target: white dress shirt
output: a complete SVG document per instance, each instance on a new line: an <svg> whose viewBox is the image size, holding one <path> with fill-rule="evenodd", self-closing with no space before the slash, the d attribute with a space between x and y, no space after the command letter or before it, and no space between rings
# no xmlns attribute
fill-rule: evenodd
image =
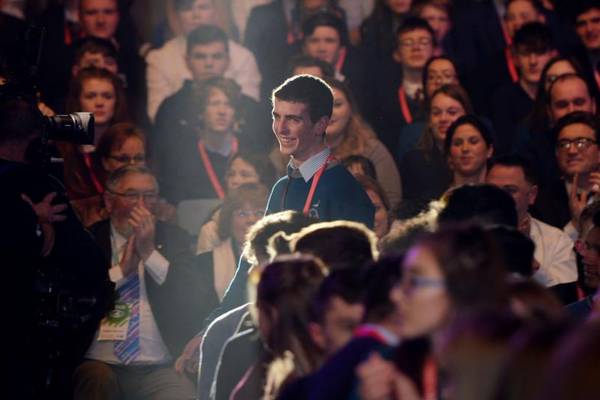
<svg viewBox="0 0 600 400"><path fill-rule="evenodd" d="M165 282L169 269L169 262L155 249L147 260L139 263L138 272L140 279L140 321L139 330L141 353L130 365L142 365L163 364L171 361L171 356L162 339L151 309L148 299L144 278L146 272L157 284L161 285ZM86 358L105 362L109 364L122 364L114 352L114 341L98 340L98 331L94 340L87 353ZM127 240L111 226L112 260L120 260ZM117 290L125 281L122 271L117 262L113 261L113 265L109 272L109 278L116 284Z"/></svg>

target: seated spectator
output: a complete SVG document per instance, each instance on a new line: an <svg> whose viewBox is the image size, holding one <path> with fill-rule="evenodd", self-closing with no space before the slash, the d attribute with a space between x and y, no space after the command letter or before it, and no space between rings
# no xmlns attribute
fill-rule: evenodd
<svg viewBox="0 0 600 400"><path fill-rule="evenodd" d="M355 175L355 177L361 185L371 200L375 208L374 225L373 230L379 240L388 233L390 228L390 216L392 211L390 204L382 187L378 183L377 181L365 175Z"/></svg>
<svg viewBox="0 0 600 400"><path fill-rule="evenodd" d="M440 197L448 188L452 181L451 175L444 151L444 144L448 129L452 123L465 114L471 114L473 110L468 96L462 87L455 85L445 85L434 92L430 99L428 123L420 138L416 148L407 152L401 161L400 165L403 187L403 195L405 202L412 202L417 212L425 207L429 201Z"/></svg>
<svg viewBox="0 0 600 400"><path fill-rule="evenodd" d="M600 14L600 3L596 0L588 0L578 3L575 7L575 14L573 19L575 31L581 43L585 47L584 64L585 71L588 72L596 78L596 85L600 86L598 82L598 51L600 48L600 40L594 35L596 19Z"/></svg>
<svg viewBox="0 0 600 400"><path fill-rule="evenodd" d="M519 77L518 82L505 83L496 90L491 102L490 116L495 129L498 134L497 152L501 154L509 152L514 147L516 128L532 110L542 73L549 60L557 54L550 29L542 23L529 23L524 25L515 33L511 48L511 52Z"/></svg>
<svg viewBox="0 0 600 400"><path fill-rule="evenodd" d="M73 200L72 204L78 213L84 226L89 226L108 217L108 212L105 207L102 198L105 188L106 179L109 174L124 166L131 165L144 166L146 161L145 134L141 129L130 123L117 123L109 128L101 137L95 151L90 154L90 167L88 171L90 180L94 187L98 191L98 195L80 199Z"/></svg>
<svg viewBox="0 0 600 400"><path fill-rule="evenodd" d="M416 2L412 8L411 13L422 19L427 21L435 33L436 45L434 49L434 55L439 56L445 54L453 54L454 48L457 44L452 42L453 38L449 34L452 27L452 2L447 0L426 0L424 1Z"/></svg>
<svg viewBox="0 0 600 400"><path fill-rule="evenodd" d="M434 33L426 21L418 18L408 18L398 30L396 36L397 40L394 52L384 59L385 63L381 68L373 71L375 83L375 97L377 101L377 106L371 117L371 121L380 139L393 154L398 145L400 131L404 126L425 120L426 113L424 108L423 75L425 65L432 55L435 42Z"/></svg>
<svg viewBox="0 0 600 400"><path fill-rule="evenodd" d="M216 26L215 0L175 0L174 5L182 34L172 39L159 49L150 52L146 58L147 66L148 114L151 120L155 119L158 109L163 100L180 90L186 79L191 79L192 75L186 64L186 36L203 24ZM256 100L259 99L261 76L257 69L255 57L250 51L232 40L228 40L224 49L228 52L228 64L223 76L235 80L240 86L244 94ZM212 61L224 62L223 54L220 54L220 58ZM195 8L203 11L196 13Z"/></svg>
<svg viewBox="0 0 600 400"><path fill-rule="evenodd" d="M226 78L226 73L231 63L229 44L227 37L221 29L212 25L202 25L189 33L185 43L187 47L184 51L185 65L191 75L189 79L185 79L174 94L170 94L161 104L156 115L154 134L151 143L152 148L157 147L157 151L166 146L165 141L169 141L173 136L177 135L177 130L185 130L192 126L201 125L202 121L198 117L197 93L209 79ZM246 145L261 149L272 146L272 137L267 134L270 124L267 109L263 110L255 100L241 93L238 110L238 121L240 128L248 137Z"/></svg>
<svg viewBox="0 0 600 400"><path fill-rule="evenodd" d="M390 296L400 320L400 334L407 346L412 338L426 337L433 339L462 316L468 316L480 310L493 309L507 310L508 300L505 279L505 268L499 258L492 237L480 228L471 227L459 229L444 229L424 237L410 248L404 260L401 282L392 289ZM417 393L432 393L437 389L423 386L431 383L422 381L423 369L429 369L430 379L435 380L438 355L429 351L422 355L420 364L412 365L397 355L392 362L385 361L379 353L373 354L357 368L361 398L372 399L374 393L390 397L396 388L402 388L414 398L419 398ZM397 369L393 363L403 368Z"/></svg>
<svg viewBox="0 0 600 400"><path fill-rule="evenodd" d="M198 375L198 399L207 400L216 377L215 375L222 350L228 340L235 335L255 325L249 317L250 309L249 304L245 304L221 315L208 326L204 334L197 335L193 340L188 343L184 352L178 360L179 370L195 373L199 364ZM287 234L293 234L314 221L300 213L289 211L285 211L264 217L249 229L244 246L244 256L252 266L253 270L260 270L268 264L270 257L267 250L270 238L275 234L281 231ZM201 344L199 360L195 355L200 342ZM232 379L236 384L240 377ZM240 376L246 368L241 367ZM243 323L250 319L250 324ZM247 274L247 269L242 273Z"/></svg>
<svg viewBox="0 0 600 400"><path fill-rule="evenodd" d="M530 166L526 160L516 156L500 156L489 163L486 183L496 185L509 193L515 201L519 224L519 230L535 242L535 259L539 267L533 275L533 279L546 287L552 288L565 304L572 302L576 296L577 269L573 249L573 241L561 230L544 223L529 214L529 207L533 205L538 191L537 182Z"/></svg>
<svg viewBox="0 0 600 400"><path fill-rule="evenodd" d="M357 97L361 112L366 113L372 105L367 79L368 75L365 68L364 59L359 51L350 44L347 29L343 19L331 13L317 13L306 19L302 25L303 34L302 47L302 53L324 61L333 67L335 79L345 83Z"/></svg>
<svg viewBox="0 0 600 400"><path fill-rule="evenodd" d="M108 179L104 196L110 219L95 225L90 229L109 260L113 260L109 272L110 279L116 283L118 292L117 309L107 315L86 355L86 359L74 373L74 399L87 399L104 394L110 399L121 395L126 398L146 397L151 394L164 398L194 398L194 385L185 376L177 374L172 366L173 357L180 353L184 345L200 328L203 316L219 302L213 286L212 269L201 269L190 251L190 237L178 228L156 222L153 216L153 209L159 196L157 182L146 168L129 165L114 172ZM125 314L127 328L118 336L107 333L108 321L121 318Z"/></svg>
<svg viewBox="0 0 600 400"><path fill-rule="evenodd" d="M390 56L397 46L397 29L400 27L410 11L412 0L404 1L375 0L375 4L372 12L369 16L362 24L360 29L361 33L361 43L368 53L367 58L375 63L368 68L372 71L377 70L377 62Z"/></svg>
<svg viewBox="0 0 600 400"><path fill-rule="evenodd" d="M429 59L424 67L423 80L423 86L426 100L429 101L435 91L445 85L452 84L459 85L459 71L454 61L450 58L446 56L434 56Z"/></svg>
<svg viewBox="0 0 600 400"><path fill-rule="evenodd" d="M598 123L595 117L591 114L583 112L573 112L559 119L554 128L554 135L555 151L559 172L538 195L532 214L537 218L566 232L572 240L576 240L579 215L586 205L593 200L600 184L600 174L598 170L599 159L598 144ZM564 108L572 108L573 106L567 104ZM568 102L578 101L576 97Z"/></svg>
<svg viewBox="0 0 600 400"><path fill-rule="evenodd" d="M229 161L225 178L225 189L228 195L233 190L244 184L253 183L259 183L267 187L271 187L275 180L275 171L273 165L270 160L263 155L242 151L235 154ZM196 249L198 254L211 250L221 242L218 233L218 227L220 214L222 205L219 205L214 211L209 220L202 226L198 235L198 241Z"/></svg>
<svg viewBox="0 0 600 400"><path fill-rule="evenodd" d="M467 184L471 184L484 183L487 171L487 162L494 152L493 136L490 129L478 118L472 115L464 115L456 120L448 129L444 142L444 146L445 152L448 158L448 162L453 172L453 180L452 187L461 186Z"/></svg>
<svg viewBox="0 0 600 400"><path fill-rule="evenodd" d="M372 350L388 346L395 346L399 343L400 325L394 305L390 299L390 292L400 279L402 256L388 256L366 267L363 274L364 293L362 303L364 310L364 317L360 326L355 330L352 339L336 353L330 357L318 371L310 377L310 399L348 398L351 392L355 377L355 367L366 359Z"/></svg>
<svg viewBox="0 0 600 400"><path fill-rule="evenodd" d="M240 97L240 87L231 80L223 78L214 78L204 84L197 93L197 118L203 122L201 126L196 125L186 126L185 129L168 137L156 151L160 181L167 199L174 204L186 199L209 198L224 198L225 194L224 186L226 169L228 161L238 150L238 136L236 130Z"/></svg>
<svg viewBox="0 0 600 400"><path fill-rule="evenodd" d="M334 69L330 64L317 58L302 54L298 54L291 59L289 63L289 71L288 75L290 76L306 74L316 76L322 79L330 79L334 78Z"/></svg>
<svg viewBox="0 0 600 400"><path fill-rule="evenodd" d="M128 121L128 115L125 97L120 79L108 70L90 67L79 71L78 75L72 80L67 101L67 112L92 112L95 119L95 126L94 145L85 145L79 146L68 143L60 143L58 146L64 160L64 182L71 199L76 200L101 194L101 184L97 185L92 177L93 169L92 154L104 133L112 124Z"/></svg>
<svg viewBox="0 0 600 400"><path fill-rule="evenodd" d="M587 295L578 301L571 304L567 307L568 311L573 315L579 318L583 319L588 317L594 308L598 300L597 291L600 286L600 254L598 251L600 244L600 215L597 211L592 218L592 224L587 231L581 233L580 237L576 243L576 249L581 258L581 261L583 266L581 280Z"/></svg>
<svg viewBox="0 0 600 400"><path fill-rule="evenodd" d="M267 189L263 185L248 183L230 191L225 198L221 208L218 224L218 235L221 242L209 251L201 254L200 258L204 264L203 268L213 268L215 292L221 300L234 275L244 244L244 240L248 229L264 216L264 207L267 197Z"/></svg>
<svg viewBox="0 0 600 400"><path fill-rule="evenodd" d="M353 95L347 85L337 80L328 80L327 83L333 88L334 102L332 117L326 131L326 141L334 156L341 160L351 155L362 155L369 159L374 165L378 182L382 185L393 209L398 205L402 197L400 177L392 157L385 147L377 138L375 134L364 121L359 112Z"/></svg>
<svg viewBox="0 0 600 400"><path fill-rule="evenodd" d="M86 37L77 42L74 51L74 58L71 70L73 77L77 75L79 71L85 68L93 67L106 69L112 73L118 75L119 73L119 67L117 61L117 51L114 45L109 40L95 37Z"/></svg>

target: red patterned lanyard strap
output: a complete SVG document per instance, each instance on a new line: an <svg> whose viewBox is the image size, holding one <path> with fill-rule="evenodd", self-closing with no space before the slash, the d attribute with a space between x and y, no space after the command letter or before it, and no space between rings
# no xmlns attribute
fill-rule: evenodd
<svg viewBox="0 0 600 400"><path fill-rule="evenodd" d="M322 175L331 161L335 159L333 155L329 155L325 161L317 171L313 177L312 183L307 197L304 205L303 212L306 215L308 215L313 198L317 187Z"/></svg>
<svg viewBox="0 0 600 400"><path fill-rule="evenodd" d="M104 188L100 181L97 177L94 171L92 162L91 155L90 153L83 153L83 159L85 164L87 168L94 187L99 194L101 194L104 192Z"/></svg>
<svg viewBox="0 0 600 400"><path fill-rule="evenodd" d="M205 144L202 140L198 140L198 150L206 172L218 198L222 200L226 196L223 188L207 153ZM231 154L237 153L238 146L238 142L236 138L232 138L232 150Z"/></svg>
<svg viewBox="0 0 600 400"><path fill-rule="evenodd" d="M400 105L401 111L405 120L409 125L413 122L413 118L408 104L407 97L406 93L402 85L401 85L398 90L398 97Z"/></svg>

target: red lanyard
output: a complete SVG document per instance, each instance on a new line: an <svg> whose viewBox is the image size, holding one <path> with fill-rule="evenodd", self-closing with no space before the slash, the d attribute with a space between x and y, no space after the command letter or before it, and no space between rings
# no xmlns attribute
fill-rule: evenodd
<svg viewBox="0 0 600 400"><path fill-rule="evenodd" d="M437 383L438 375L437 365L433 357L429 357L425 362L422 375L423 387L423 400L436 400L437 396L438 382Z"/></svg>
<svg viewBox="0 0 600 400"><path fill-rule="evenodd" d="M409 107L406 94L402 85L401 85L398 90L398 97L402 114L403 114L405 121L409 124L413 123L413 118Z"/></svg>
<svg viewBox="0 0 600 400"><path fill-rule="evenodd" d="M304 215L309 215L310 206L314 197L315 192L322 175L327 167L330 161L334 159L334 155L329 155L325 161L318 170L313 177L312 183L307 197L305 203L303 210Z"/></svg>
<svg viewBox="0 0 600 400"><path fill-rule="evenodd" d="M388 338L386 338L384 334L377 329L376 327L368 325L364 325L357 328L354 332L354 337L369 337L374 339L383 344L389 345L393 345Z"/></svg>
<svg viewBox="0 0 600 400"><path fill-rule="evenodd" d="M519 78L517 70L513 60L511 52L509 47L508 47L506 48L505 49L505 57L507 65L508 70L512 81L514 83L518 82Z"/></svg>
<svg viewBox="0 0 600 400"><path fill-rule="evenodd" d="M219 199L223 199L225 197L225 193L223 188L211 162L209 158L203 141L199 139L198 144L198 148L204 167L214 189ZM232 150L231 154L237 153L238 146L238 142L236 138L232 138Z"/></svg>
<svg viewBox="0 0 600 400"><path fill-rule="evenodd" d="M347 51L346 47L341 47L339 55L337 63L336 61L335 71L340 72L341 72L342 68L343 68L347 53Z"/></svg>
<svg viewBox="0 0 600 400"><path fill-rule="evenodd" d="M594 70L594 74L595 80L596 83L598 88L600 88L600 72L599 72L596 70Z"/></svg>
<svg viewBox="0 0 600 400"><path fill-rule="evenodd" d="M83 157L84 161L85 164L88 169L90 177L95 188L98 193L101 194L104 192L104 188L96 176L94 172L91 158L90 153L83 153Z"/></svg>

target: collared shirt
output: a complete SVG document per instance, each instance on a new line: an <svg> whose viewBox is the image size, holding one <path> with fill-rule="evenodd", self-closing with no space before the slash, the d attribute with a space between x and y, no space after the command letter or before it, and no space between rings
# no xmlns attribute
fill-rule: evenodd
<svg viewBox="0 0 600 400"><path fill-rule="evenodd" d="M161 285L165 282L169 269L169 262L155 249L147 260L139 263L138 272L140 279L140 324L139 329L141 353L131 365L162 364L171 361L171 356L162 339L149 303L144 278L146 272L157 284ZM118 264L125 246L127 239L117 232L111 224L111 237L113 266L109 271L109 278L116 284L117 290L125 281L122 271ZM97 341L98 331L95 339L87 353L86 358L103 361L109 364L120 364L121 362L114 353L114 341Z"/></svg>
<svg viewBox="0 0 600 400"><path fill-rule="evenodd" d="M228 133L227 133L225 138L221 146L217 147L210 146L208 142L204 141L205 147L206 145L207 150L211 151L211 152L219 154L227 158L232 153L233 149L233 142L234 136Z"/></svg>
<svg viewBox="0 0 600 400"><path fill-rule="evenodd" d="M295 166L292 159L288 164L288 175L294 178L302 177L307 183L325 162L331 153L331 152L328 146L320 152L312 156L305 161L298 167Z"/></svg>
<svg viewBox="0 0 600 400"><path fill-rule="evenodd" d="M577 269L573 242L567 234L559 229L544 223L532 217L531 220L530 237L535 244L534 258L540 263L540 269L533 274L533 279L544 286L549 287L561 284L573 282L577 280Z"/></svg>

